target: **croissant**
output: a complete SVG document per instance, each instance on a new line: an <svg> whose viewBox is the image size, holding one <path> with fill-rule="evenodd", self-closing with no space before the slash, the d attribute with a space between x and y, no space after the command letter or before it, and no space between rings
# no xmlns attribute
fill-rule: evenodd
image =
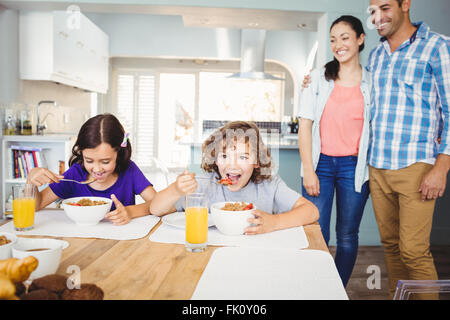
<svg viewBox="0 0 450 320"><path fill-rule="evenodd" d="M3 273L7 277L14 283L22 282L28 279L31 273L37 268L38 264L38 260L33 256L29 256L22 259L11 258L4 260L0 260L0 274Z"/></svg>
<svg viewBox="0 0 450 320"><path fill-rule="evenodd" d="M0 273L0 300L14 300L18 298L15 296L16 288L15 286L9 278L9 277L2 273Z"/></svg>

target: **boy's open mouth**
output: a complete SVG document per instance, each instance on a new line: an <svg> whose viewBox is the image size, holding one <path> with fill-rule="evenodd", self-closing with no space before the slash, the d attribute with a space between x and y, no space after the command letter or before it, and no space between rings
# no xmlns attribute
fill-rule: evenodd
<svg viewBox="0 0 450 320"><path fill-rule="evenodd" d="M228 173L227 172L226 177L231 180L233 185L239 182L239 180L241 176L240 174L236 174Z"/></svg>

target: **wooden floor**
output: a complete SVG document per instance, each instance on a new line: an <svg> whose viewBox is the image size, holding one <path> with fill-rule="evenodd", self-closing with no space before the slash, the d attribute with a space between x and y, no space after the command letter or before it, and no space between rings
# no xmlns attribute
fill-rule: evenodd
<svg viewBox="0 0 450 320"><path fill-rule="evenodd" d="M347 285L346 290L348 295L351 300L382 300L389 299L387 274L386 269L383 250L381 246L360 246L356 263L351 277ZM431 249L435 263L436 268L438 273L439 279L450 279L450 246L432 246ZM379 266L381 271L381 289L368 289L367 285L367 281L373 272L368 273L367 268L372 265ZM336 247L331 245L329 249L333 256L335 255Z"/></svg>

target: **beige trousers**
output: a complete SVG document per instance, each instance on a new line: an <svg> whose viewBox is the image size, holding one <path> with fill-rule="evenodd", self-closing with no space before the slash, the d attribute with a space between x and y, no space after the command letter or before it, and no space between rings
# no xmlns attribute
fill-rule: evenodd
<svg viewBox="0 0 450 320"><path fill-rule="evenodd" d="M430 240L435 200L426 200L422 202L419 190L423 176L433 167L429 164L418 162L406 168L395 170L369 168L370 177L369 181L372 200L381 240L384 250L389 282L391 299L395 292L398 280L438 280L437 274L430 250ZM422 295L416 294L415 299L437 299L438 295Z"/></svg>

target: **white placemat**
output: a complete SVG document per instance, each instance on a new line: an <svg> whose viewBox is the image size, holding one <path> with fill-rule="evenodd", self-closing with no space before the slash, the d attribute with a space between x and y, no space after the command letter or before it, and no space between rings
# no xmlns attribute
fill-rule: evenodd
<svg viewBox="0 0 450 320"><path fill-rule="evenodd" d="M119 240L127 240L138 239L146 236L150 231L160 220L160 218L152 215L145 216L133 219L128 224L117 226L113 225L109 220L104 219L94 226L79 226L69 219L63 210L43 210L36 212L34 228L28 231L18 232L14 230L13 220L0 227L0 231L9 232L19 235L33 235L63 237L88 238L110 239Z"/></svg>
<svg viewBox="0 0 450 320"><path fill-rule="evenodd" d="M274 250L276 249L224 247L216 249L213 253L199 281L191 299L214 300L349 300L334 263L332 256L327 252L315 250Z"/></svg>
<svg viewBox="0 0 450 320"><path fill-rule="evenodd" d="M309 244L305 233L303 227L298 227L281 230L263 234L230 236L222 234L215 226L208 228L208 245L225 246L254 247L274 248L283 249L300 249L307 248ZM149 237L150 241L166 243L170 243L185 244L185 230L183 229L174 227L163 223Z"/></svg>

